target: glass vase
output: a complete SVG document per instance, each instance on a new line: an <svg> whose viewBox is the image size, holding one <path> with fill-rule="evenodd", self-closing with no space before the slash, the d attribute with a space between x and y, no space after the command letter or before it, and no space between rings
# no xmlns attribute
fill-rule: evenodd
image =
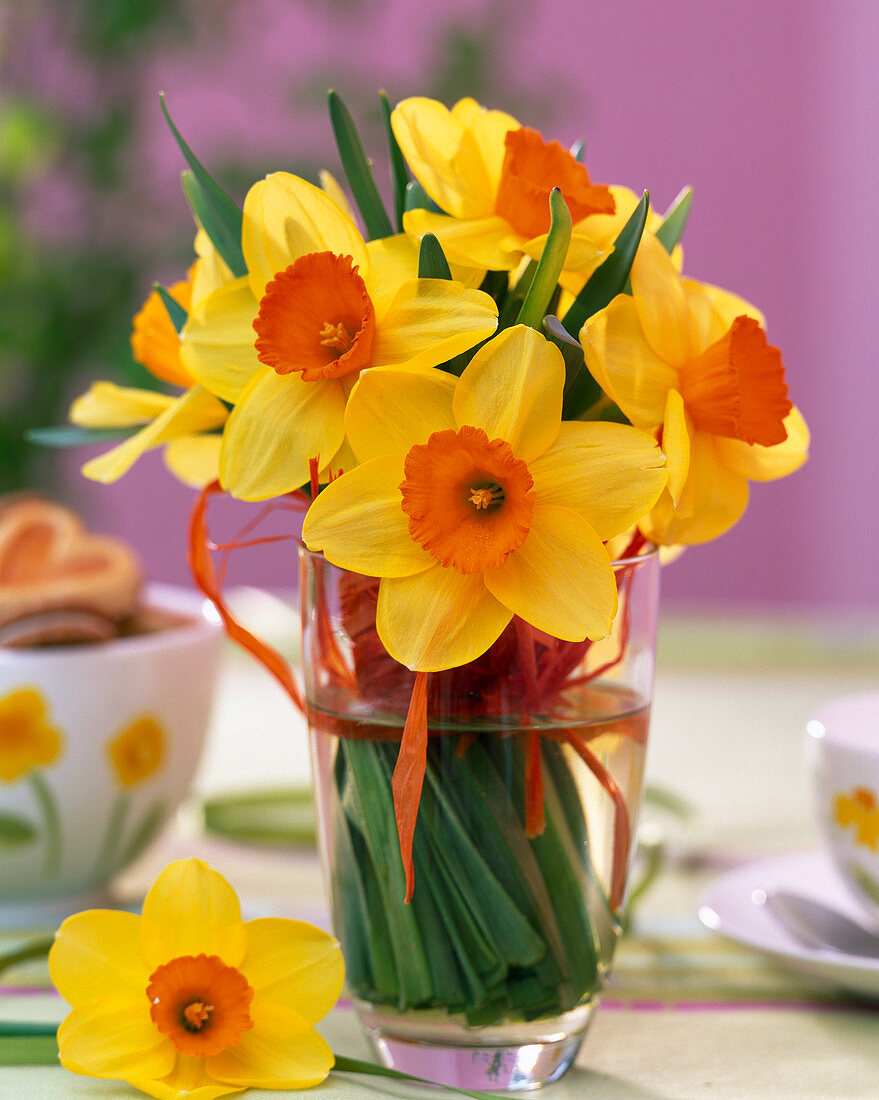
<svg viewBox="0 0 879 1100"><path fill-rule="evenodd" d="M303 661L320 849L329 888L333 923L346 960L347 987L365 1033L383 1064L419 1077L467 1089L531 1089L559 1078L574 1060L598 1000L618 939L626 879L640 798L652 690L659 567L655 552L615 563L620 605L610 637L597 642L561 642L515 619L488 652L466 666L428 676L428 749L413 844L414 888L409 902L395 816L392 779L415 676L387 654L374 628L379 581L342 570L302 550Z"/></svg>

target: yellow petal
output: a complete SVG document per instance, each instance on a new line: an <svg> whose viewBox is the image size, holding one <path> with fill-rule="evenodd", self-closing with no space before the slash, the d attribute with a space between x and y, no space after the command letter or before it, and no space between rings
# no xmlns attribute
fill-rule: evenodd
<svg viewBox="0 0 879 1100"><path fill-rule="evenodd" d="M356 216L347 194L334 175L325 169L320 169L318 176L321 188L352 221L356 221Z"/></svg>
<svg viewBox="0 0 879 1100"><path fill-rule="evenodd" d="M662 435L662 446L667 458L668 478L668 489L674 502L679 502L689 473L690 455L690 439L693 429L688 420L682 397L677 390L671 389L668 393Z"/></svg>
<svg viewBox="0 0 879 1100"><path fill-rule="evenodd" d="M580 276L578 290L585 280L582 276L589 276L613 251L612 244L600 249L596 242L581 232L574 232L571 237L564 263L564 271L575 272ZM524 242L521 250L532 259L539 260L545 246L548 234L544 234ZM586 220L583 224L588 224L589 219Z"/></svg>
<svg viewBox="0 0 879 1100"><path fill-rule="evenodd" d="M748 499L748 483L746 478L726 467L717 452L716 437L697 431L691 438L690 472L676 510L669 493L663 493L654 509L639 524L646 537L660 545L697 544L718 537L732 526L744 512Z"/></svg>
<svg viewBox="0 0 879 1100"><path fill-rule="evenodd" d="M662 423L668 390L678 385L678 372L656 355L646 342L632 298L626 295L617 295L608 306L585 323L579 335L588 369L605 393L615 401L632 424L652 431Z"/></svg>
<svg viewBox="0 0 879 1100"><path fill-rule="evenodd" d="M512 116L503 111L484 108L475 100L470 97L465 97L455 103L451 109L452 117L473 133L490 180L493 194L496 194L500 182L505 154L505 136L508 131L521 128L521 124Z"/></svg>
<svg viewBox="0 0 879 1100"><path fill-rule="evenodd" d="M283 1006L271 1003L261 1003L255 998L250 1009L254 1027L245 1032L240 1043L219 1054L206 1059L206 1069L212 1077L231 1084L262 1089L286 1089L311 1087L325 1080L334 1063L334 1055L326 1042L300 1014Z"/></svg>
<svg viewBox="0 0 879 1100"><path fill-rule="evenodd" d="M391 455L374 459L356 468L329 484L312 503L304 520L302 538L310 550L323 551L328 560L341 567L370 576L402 576L424 571L434 565L434 559L410 538L408 516L402 511L400 485L404 476L402 455Z"/></svg>
<svg viewBox="0 0 879 1100"><path fill-rule="evenodd" d="M107 381L93 382L88 391L74 400L69 411L69 419L73 424L90 429L100 429L133 426L150 422L176 402L174 397L154 391L119 386Z"/></svg>
<svg viewBox="0 0 879 1100"><path fill-rule="evenodd" d="M220 479L224 488L240 500L260 500L292 491L309 481L309 459L330 457L337 452L343 441L345 399L343 389L338 380L331 379L305 382L297 372L281 376L267 366L251 380L229 418L220 457Z"/></svg>
<svg viewBox="0 0 879 1100"><path fill-rule="evenodd" d="M280 918L264 918L246 922L247 951L239 967L260 1000L277 1004L296 1011L311 1025L320 1020L333 1008L341 993L344 974L344 964L339 943L334 937L309 923Z"/></svg>
<svg viewBox="0 0 879 1100"><path fill-rule="evenodd" d="M283 271L299 257L308 253L328 251L352 258L364 281L369 277L369 257L364 240L351 218L322 190L289 173L277 172L253 185L246 196L243 211L242 248L250 276L250 284L256 300L262 299L266 284L278 273Z"/></svg>
<svg viewBox="0 0 879 1100"><path fill-rule="evenodd" d="M419 239L429 232L436 236L450 264L457 264L491 270L514 270L520 262L525 238L515 235L506 219L492 213L478 218L456 218L426 210L411 210L404 215L404 227L407 233Z"/></svg>
<svg viewBox="0 0 879 1100"><path fill-rule="evenodd" d="M222 436L218 434L186 436L171 442L165 447L164 456L165 464L178 480L196 489L201 489L219 478L219 461L222 442Z"/></svg>
<svg viewBox="0 0 879 1100"><path fill-rule="evenodd" d="M370 269L367 289L375 311L376 320L379 325L401 285L417 277L418 267L419 242L402 232L391 237L375 239L367 243L370 260Z"/></svg>
<svg viewBox="0 0 879 1100"><path fill-rule="evenodd" d="M103 997L110 989L131 996L144 994L150 971L140 954L140 917L129 913L107 910L92 910L76 914L63 922L57 933L48 957L49 971L55 988L68 1003L75 1006Z"/></svg>
<svg viewBox="0 0 879 1100"><path fill-rule="evenodd" d="M644 232L631 271L632 297L647 341L656 355L678 369L695 354L695 336L681 279L668 253L655 236Z"/></svg>
<svg viewBox="0 0 879 1100"><path fill-rule="evenodd" d="M610 631L617 604L616 584L609 556L601 541L585 520L573 511L555 506L535 505L530 532L523 545L513 552L502 567L484 574L486 586L504 605L535 627L565 641L604 638Z"/></svg>
<svg viewBox="0 0 879 1100"><path fill-rule="evenodd" d="M388 652L395 660L415 670L436 671L465 664L481 655L495 642L512 618L512 612L490 594L483 583L483 574L462 575L454 569L437 566L415 576L384 578L380 585L376 622L378 633Z"/></svg>
<svg viewBox="0 0 879 1100"><path fill-rule="evenodd" d="M217 251L209 236L203 229L199 228L195 240L195 251L198 257L194 267L190 308L215 290L234 280L232 273Z"/></svg>
<svg viewBox="0 0 879 1100"><path fill-rule="evenodd" d="M559 430L565 374L564 361L557 347L532 328L521 324L502 331L478 351L462 375L454 395L453 408L458 426L471 425L483 429L490 439L501 438L509 443L517 457L528 463L552 443Z"/></svg>
<svg viewBox="0 0 879 1100"><path fill-rule="evenodd" d="M493 212L496 188L481 152L476 133L462 122L463 109L455 115L439 102L423 97L412 97L401 102L392 113L392 129L402 152L418 181L442 210L457 218L479 217ZM496 154L492 155L492 165L496 160Z"/></svg>
<svg viewBox="0 0 879 1100"><path fill-rule="evenodd" d="M181 358L189 373L208 389L226 401L235 403L252 375L262 367L256 355L253 321L257 313L257 305L245 276L213 292L192 307L181 337Z"/></svg>
<svg viewBox="0 0 879 1100"><path fill-rule="evenodd" d="M654 505L666 482L665 460L653 436L638 429L619 424L596 422L564 422L554 444L529 465L538 502L577 511L603 542L628 529Z"/></svg>
<svg viewBox="0 0 879 1100"><path fill-rule="evenodd" d="M753 318L765 331L766 323L764 315L758 308L745 299L731 292L708 283L684 279L684 287L688 297L698 295L707 301L720 319L722 327L720 335L727 331L734 318L744 315ZM708 342L712 342L718 337L712 336Z"/></svg>
<svg viewBox="0 0 879 1100"><path fill-rule="evenodd" d="M201 432L209 431L222 425L228 416L227 408L216 398L200 386L195 386L175 400L163 413L141 430L114 448L84 464L81 472L88 478L105 483L111 483L123 476L146 451L179 437Z"/></svg>
<svg viewBox="0 0 879 1100"><path fill-rule="evenodd" d="M176 1052L170 1040L158 1030L150 1017L145 985L138 997L117 995L106 988L98 999L76 1008L67 1016L57 1030L61 1064L72 1071L102 1078L129 1078L133 1076L156 1079L166 1076L174 1066Z"/></svg>
<svg viewBox="0 0 879 1100"><path fill-rule="evenodd" d="M478 290L468 290L454 281L438 279L414 279L404 284L398 291L376 332L371 361L377 366L433 367L472 347L492 334L497 327L497 307L490 295Z"/></svg>
<svg viewBox="0 0 879 1100"><path fill-rule="evenodd" d="M207 1059L178 1055L172 1071L160 1080L153 1080L131 1077L127 1078L129 1084L157 1100L212 1100L243 1091L244 1086L240 1086L219 1082L206 1071Z"/></svg>
<svg viewBox="0 0 879 1100"><path fill-rule="evenodd" d="M238 966L245 952L246 938L237 897L233 889L223 877L200 860L191 858L174 861L163 870L147 894L144 902L141 929L141 949L148 966L152 969L180 955L218 955L228 966Z"/></svg>
<svg viewBox="0 0 879 1100"><path fill-rule="evenodd" d="M363 373L351 393L345 412L346 435L360 462L388 454L405 454L414 444L426 443L432 432L457 428L452 409L452 400L457 381L455 377L447 372L431 369L413 372L377 368Z"/></svg>
<svg viewBox="0 0 879 1100"><path fill-rule="evenodd" d="M787 437L782 443L768 447L757 444L751 445L738 440L715 437L716 452L727 468L752 480L765 481L784 477L798 469L807 459L810 440L810 434L804 418L795 406L784 420Z"/></svg>

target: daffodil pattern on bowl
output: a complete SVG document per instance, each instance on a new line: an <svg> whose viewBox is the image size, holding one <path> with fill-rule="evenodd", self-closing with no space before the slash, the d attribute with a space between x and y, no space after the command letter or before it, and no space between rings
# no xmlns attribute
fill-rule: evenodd
<svg viewBox="0 0 879 1100"><path fill-rule="evenodd" d="M162 613L162 628L104 643L45 647L28 650L0 650L0 923L11 924L45 917L49 920L90 900L100 900L113 876L134 860L154 838L187 793L198 764L209 721L222 627L194 593L166 586L151 586L147 592L147 606Z"/></svg>
<svg viewBox="0 0 879 1100"><path fill-rule="evenodd" d="M867 692L831 700L817 709L807 724L807 745L818 825L833 861L847 887L875 920L879 920L879 692Z"/></svg>

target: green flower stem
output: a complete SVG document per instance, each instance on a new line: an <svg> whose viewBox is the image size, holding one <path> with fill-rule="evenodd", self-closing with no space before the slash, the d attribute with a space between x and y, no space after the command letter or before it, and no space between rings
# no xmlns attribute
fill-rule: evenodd
<svg viewBox="0 0 879 1100"><path fill-rule="evenodd" d="M37 771L30 771L28 775L28 779L40 805L43 815L46 833L46 852L44 864L44 873L49 877L56 877L60 870L62 847L61 825L56 800L42 773Z"/></svg>
<svg viewBox="0 0 879 1100"><path fill-rule="evenodd" d="M345 954L350 988L356 997L402 1010L420 1007L440 1008L463 1017L474 1027L516 1018L527 1020L570 1010L599 988L601 971L619 930L593 868L583 807L570 756L560 743L546 738L541 745L547 827L538 837L527 837L524 821L524 748L520 734L489 731L475 738L459 757L455 735L431 737L413 850L417 881L410 905L403 904L405 885L395 829L391 780L398 744L394 741L341 739L333 775L337 792L333 874L334 914Z"/></svg>
<svg viewBox="0 0 879 1100"><path fill-rule="evenodd" d="M550 194L551 225L544 248L518 317L518 322L541 331L544 318L548 312L566 258L572 231L572 222L569 210L559 189L555 187Z"/></svg>
<svg viewBox="0 0 879 1100"><path fill-rule="evenodd" d="M124 825L130 803L130 795L121 792L117 797L111 810L101 847L94 868L94 875L97 880L102 880L108 877L114 868L115 862L115 855Z"/></svg>

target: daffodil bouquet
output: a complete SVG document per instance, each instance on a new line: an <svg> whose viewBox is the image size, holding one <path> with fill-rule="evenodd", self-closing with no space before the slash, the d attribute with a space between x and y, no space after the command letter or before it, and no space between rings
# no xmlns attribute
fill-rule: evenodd
<svg viewBox="0 0 879 1100"><path fill-rule="evenodd" d="M86 477L113 482L147 449L162 446L171 472L202 491L193 524L192 565L201 585L223 604L205 540L205 505L211 491L302 509L306 690L335 912L353 993L366 1005L449 1013L472 1027L533 1020L578 1010L600 987L617 929L646 736L655 583L645 571L657 555L721 535L745 511L749 482L788 475L806 459L807 429L788 397L780 352L767 341L763 316L740 297L682 274L681 238L692 198L685 188L663 216L625 187L593 183L578 147L569 151L505 114L465 98L451 107L414 97L385 112L393 211L389 213L349 112L331 92L330 113L346 184L324 173L320 187L281 171L253 184L240 208L219 188L168 119L188 166L182 181L197 224L195 263L186 282L156 290L134 321L134 356L169 388L161 393L97 383L73 404L71 418L83 431L127 429L128 438L84 466ZM288 673L254 644L295 696Z"/></svg>

